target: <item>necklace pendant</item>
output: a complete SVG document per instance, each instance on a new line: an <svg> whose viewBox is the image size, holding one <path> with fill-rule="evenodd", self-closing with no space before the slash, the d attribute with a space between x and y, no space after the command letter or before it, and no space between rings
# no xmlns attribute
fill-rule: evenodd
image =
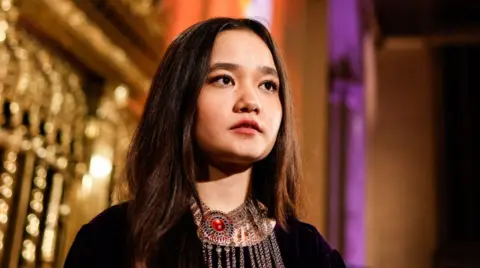
<svg viewBox="0 0 480 268"><path fill-rule="evenodd" d="M224 246L228 246L232 241L234 233L234 227L233 222L226 214L219 211L209 211L204 215L200 230L202 235L203 239L216 244Z"/></svg>
<svg viewBox="0 0 480 268"><path fill-rule="evenodd" d="M218 232L220 232L224 231L226 227L225 223L223 219L217 219L219 218L212 220L211 224L213 229Z"/></svg>

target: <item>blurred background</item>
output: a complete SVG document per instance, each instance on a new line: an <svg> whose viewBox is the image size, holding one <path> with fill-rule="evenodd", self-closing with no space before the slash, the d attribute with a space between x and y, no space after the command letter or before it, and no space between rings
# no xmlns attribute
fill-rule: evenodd
<svg viewBox="0 0 480 268"><path fill-rule="evenodd" d="M478 171L479 131L474 125L479 116L480 62L480 6L478 1L452 0L0 0L0 267L11 268L22 267L62 268L65 256L79 228L104 209L123 200L123 165L130 138L141 114L150 81L166 47L180 32L193 23L215 16L249 17L259 19L270 29L285 59L294 94L297 122L300 129L304 170L303 219L315 225L332 245L339 249L350 267L391 268L480 268L480 180Z"/></svg>

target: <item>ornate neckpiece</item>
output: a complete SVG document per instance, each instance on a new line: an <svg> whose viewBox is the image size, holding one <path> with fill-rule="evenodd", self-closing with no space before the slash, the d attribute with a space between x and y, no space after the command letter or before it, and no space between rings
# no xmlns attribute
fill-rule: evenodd
<svg viewBox="0 0 480 268"><path fill-rule="evenodd" d="M191 202L191 209L194 216L195 222L198 227L197 234L203 245L203 252L205 260L209 268L236 267L244 268L246 260L250 262L250 266L254 268L273 267L284 267L277 241L274 232L274 228L275 222L267 217L267 208L262 204L258 202L257 206L252 199L247 199L245 203L231 212L226 213L208 208L205 204L201 203L202 211L198 205L192 197ZM216 257L211 255L214 248L216 252ZM246 255L243 251L247 251Z"/></svg>

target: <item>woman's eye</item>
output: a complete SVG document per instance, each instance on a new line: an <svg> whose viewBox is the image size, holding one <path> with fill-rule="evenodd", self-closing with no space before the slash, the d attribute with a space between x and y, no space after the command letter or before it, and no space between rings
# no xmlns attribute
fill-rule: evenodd
<svg viewBox="0 0 480 268"><path fill-rule="evenodd" d="M233 80L232 78L226 75L220 75L222 76L217 76L212 78L209 82L216 85L221 87L225 87L230 85L234 85Z"/></svg>
<svg viewBox="0 0 480 268"><path fill-rule="evenodd" d="M278 90L278 86L275 82L271 81L266 81L261 84L261 88L262 88L268 91L276 91Z"/></svg>

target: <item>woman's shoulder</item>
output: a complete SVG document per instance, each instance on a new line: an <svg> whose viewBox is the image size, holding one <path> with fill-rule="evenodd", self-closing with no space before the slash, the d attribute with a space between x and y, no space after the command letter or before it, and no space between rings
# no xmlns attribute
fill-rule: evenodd
<svg viewBox="0 0 480 268"><path fill-rule="evenodd" d="M128 231L127 209L128 209L129 202L125 202L120 204L114 205L106 209L95 217L87 224L83 225L77 236L82 235L90 236L94 236L97 241L103 239L101 238L106 238L110 240L118 236L118 239L125 238Z"/></svg>
<svg viewBox="0 0 480 268"><path fill-rule="evenodd" d="M95 217L88 223L85 225L95 229L98 228L113 227L110 225L114 224L119 225L117 224L126 225L127 223L127 213L128 207L130 203L128 202L124 202L119 204L114 205L106 209Z"/></svg>
<svg viewBox="0 0 480 268"><path fill-rule="evenodd" d="M125 256L128 231L127 209L129 203L122 203L108 208L99 214L87 224L83 225L77 234L67 256L64 267L68 268L85 267L121 267L122 260L117 256ZM119 266L112 265L118 263Z"/></svg>
<svg viewBox="0 0 480 268"><path fill-rule="evenodd" d="M330 246L326 240L314 226L305 222L303 222L295 218L292 218L287 221L287 227L285 230L280 228L276 231L277 238L282 254L287 256L289 262L294 263L300 267L310 267L309 264L318 264L318 267L345 268L344 262L338 251Z"/></svg>
<svg viewBox="0 0 480 268"><path fill-rule="evenodd" d="M332 250L330 246L322 235L317 229L316 227L308 223L301 221L297 219L293 218L288 221L288 226L287 233L291 235L293 234L296 235L299 240L306 243L315 243L322 252L328 252Z"/></svg>

